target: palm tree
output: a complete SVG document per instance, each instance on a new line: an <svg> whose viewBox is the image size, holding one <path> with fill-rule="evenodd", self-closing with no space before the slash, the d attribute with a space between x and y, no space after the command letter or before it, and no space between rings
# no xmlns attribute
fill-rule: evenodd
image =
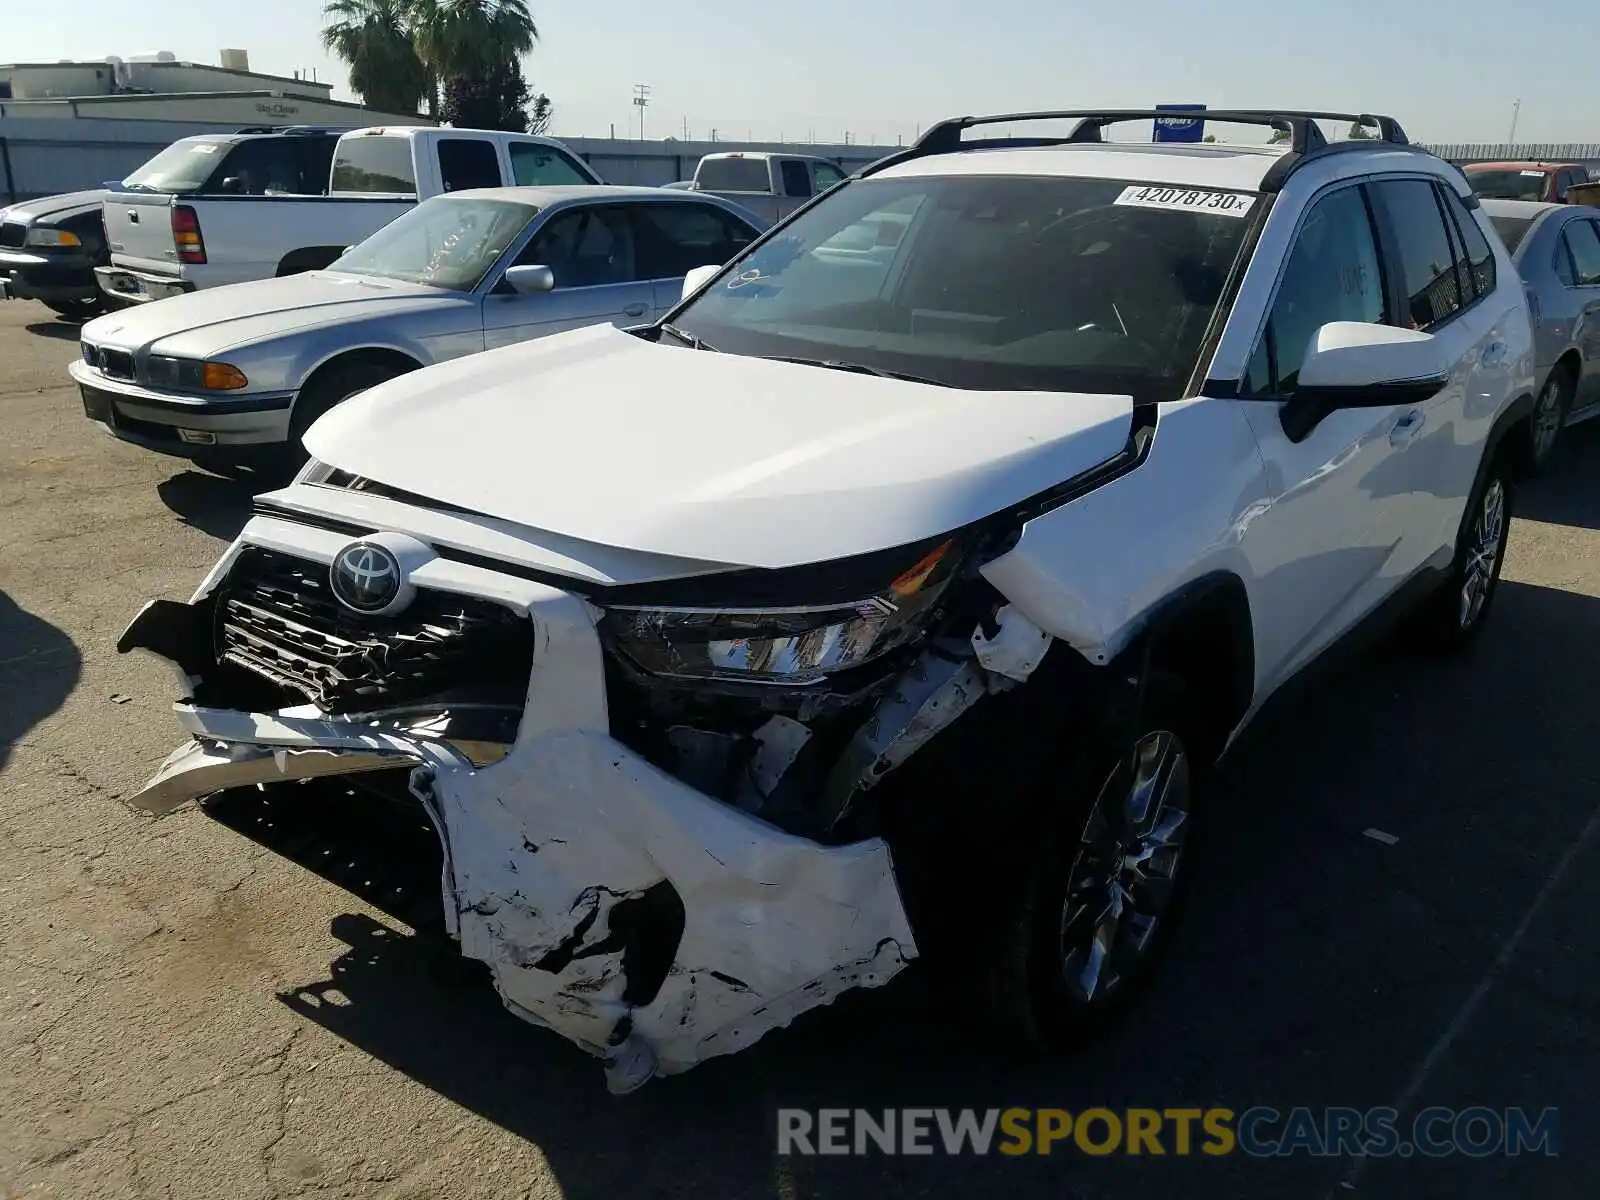
<svg viewBox="0 0 1600 1200"><path fill-rule="evenodd" d="M529 53L538 38L537 28L524 0L407 0L407 10L417 52L435 81L456 75L470 75Z"/></svg>
<svg viewBox="0 0 1600 1200"><path fill-rule="evenodd" d="M416 113L422 97L430 95L429 76L414 44L409 0L330 0L322 12L326 21L321 37L324 46L349 65L350 86L369 107L400 114Z"/></svg>

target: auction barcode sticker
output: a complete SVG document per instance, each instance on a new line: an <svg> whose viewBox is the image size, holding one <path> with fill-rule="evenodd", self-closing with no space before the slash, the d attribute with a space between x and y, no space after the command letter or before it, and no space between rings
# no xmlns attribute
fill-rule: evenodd
<svg viewBox="0 0 1600 1200"><path fill-rule="evenodd" d="M1225 192L1142 185L1129 185L1113 203L1117 205L1184 211L1192 211L1241 218L1248 214L1256 200L1254 196Z"/></svg>

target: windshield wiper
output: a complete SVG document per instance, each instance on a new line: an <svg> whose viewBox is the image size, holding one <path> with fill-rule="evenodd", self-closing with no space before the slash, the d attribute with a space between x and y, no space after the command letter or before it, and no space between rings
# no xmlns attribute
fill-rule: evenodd
<svg viewBox="0 0 1600 1200"><path fill-rule="evenodd" d="M696 350L715 352L715 348L711 346L702 339L679 328L671 323L663 322L658 326L659 330L671 336Z"/></svg>
<svg viewBox="0 0 1600 1200"><path fill-rule="evenodd" d="M952 386L946 382L912 374L888 370L866 364L834 359L820 359L792 356L765 356L771 360L823 368L942 387Z"/></svg>

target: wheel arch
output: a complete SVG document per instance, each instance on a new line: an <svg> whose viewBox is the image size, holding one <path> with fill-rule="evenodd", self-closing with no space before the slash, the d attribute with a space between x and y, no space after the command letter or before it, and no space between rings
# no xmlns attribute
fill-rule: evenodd
<svg viewBox="0 0 1600 1200"><path fill-rule="evenodd" d="M392 369L396 375L420 369L424 364L406 353L388 347L361 347L341 351L324 360L314 368L296 393L294 406L298 407L303 398L315 393L316 389L338 371L358 366L372 366Z"/></svg>
<svg viewBox="0 0 1600 1200"><path fill-rule="evenodd" d="M1153 606L1142 619L1137 632L1112 665L1114 674L1142 679L1149 670L1160 670L1178 678L1190 693L1201 701L1206 759L1215 759L1252 706L1256 684L1256 656L1253 618L1247 589L1242 579L1232 571L1218 570L1194 579Z"/></svg>

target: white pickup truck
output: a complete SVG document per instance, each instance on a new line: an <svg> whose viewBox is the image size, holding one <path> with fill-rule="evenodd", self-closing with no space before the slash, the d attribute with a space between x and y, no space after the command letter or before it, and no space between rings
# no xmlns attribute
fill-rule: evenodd
<svg viewBox="0 0 1600 1200"><path fill-rule="evenodd" d="M684 185L690 190L720 195L773 224L846 177L837 163L819 157L761 152L723 152L705 155L698 164L693 178Z"/></svg>
<svg viewBox="0 0 1600 1200"><path fill-rule="evenodd" d="M167 173L202 170L209 158L227 150L226 136L185 138L151 161L105 200L102 213L112 260L95 271L101 289L117 300L141 302L210 287L320 269L423 199L446 192L505 185L587 185L604 183L577 154L556 140L539 136L467 129L394 126L353 130L338 138L327 179L315 181L316 195L310 183L285 170L283 186L256 187L250 179L223 179L220 194L190 196L160 185ZM170 171L153 170L171 155Z"/></svg>

